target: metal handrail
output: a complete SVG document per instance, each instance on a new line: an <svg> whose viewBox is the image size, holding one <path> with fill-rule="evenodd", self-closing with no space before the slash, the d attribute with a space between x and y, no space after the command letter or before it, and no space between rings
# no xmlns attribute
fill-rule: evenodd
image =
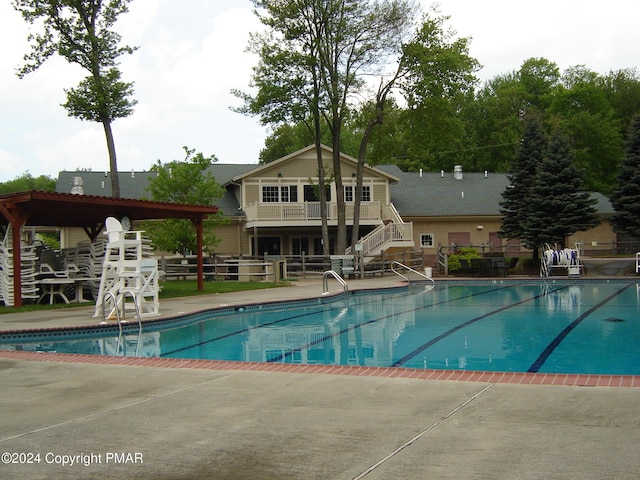
<svg viewBox="0 0 640 480"><path fill-rule="evenodd" d="M141 338L142 330L141 316L137 300L132 290L126 290L118 296L122 298L122 319L120 315L117 298L113 292L109 291L106 292L103 297L102 314L102 324L106 324L106 302L108 297L112 297L114 304L114 310L116 314L116 318L119 328L119 333L116 348L116 356L120 350L122 343L122 337L123 333L121 324L126 322L125 315L125 298L127 293L131 294L135 308L139 327L138 334L138 339L136 343L136 349L135 356L138 356L140 342ZM123 349L123 355L124 353L124 347Z"/></svg>
<svg viewBox="0 0 640 480"><path fill-rule="evenodd" d="M408 277L397 271L394 267L397 265L410 271L427 280L430 280L435 287L435 281L430 277L423 273L419 272L412 268L397 261L393 261L391 264L391 268L392 272L403 278L405 281L409 282Z"/></svg>
<svg viewBox="0 0 640 480"><path fill-rule="evenodd" d="M346 282L333 270L328 270L323 273L323 294L328 293L328 276L333 276L343 287L345 295L348 293L348 286Z"/></svg>

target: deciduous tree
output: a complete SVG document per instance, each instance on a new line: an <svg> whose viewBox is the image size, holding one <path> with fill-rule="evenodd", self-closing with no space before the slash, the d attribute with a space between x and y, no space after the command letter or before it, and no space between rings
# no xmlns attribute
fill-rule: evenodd
<svg viewBox="0 0 640 480"><path fill-rule="evenodd" d="M262 57L254 72L251 84L259 89L255 96L244 95L247 112L260 115L264 122L275 123L293 120L293 123L307 121L316 142L319 174L323 174L320 155L321 122L328 126L333 152L333 173L335 178L338 225L336 252L344 251L346 247L346 218L340 159L342 129L352 107L352 100L358 95L366 97L365 75L379 74L387 68L393 55L399 55L402 41L410 30L412 19L413 3L407 0L364 1L360 0L318 0L274 1L254 0L260 20L268 29L266 34L252 36L252 49Z"/></svg>
<svg viewBox="0 0 640 480"><path fill-rule="evenodd" d="M148 188L153 200L167 202L196 205L212 205L216 199L221 198L224 192L209 170L211 164L217 161L214 155L206 157L201 153L195 153L195 150L184 147L185 157L184 161L174 161L164 164L158 160L151 170L150 184ZM178 252L182 254L195 251L196 247L196 233L195 228L189 220L179 219L167 219L160 221L150 221L145 223L144 228L149 234L156 248L169 252ZM214 229L223 220L220 211L218 215L203 222L203 242L205 249L212 251L219 240L215 237Z"/></svg>
<svg viewBox="0 0 640 480"><path fill-rule="evenodd" d="M0 182L0 194L12 193L17 192L33 190L45 191L50 192L54 192L56 188L56 180L50 177L43 175L34 178L29 172L27 172L12 180L4 182Z"/></svg>
<svg viewBox="0 0 640 480"><path fill-rule="evenodd" d="M111 173L112 197L120 197L120 191L117 171L117 159L112 124L115 119L130 116L137 101L131 99L134 84L121 81L121 73L117 66L120 55L134 52L134 47L120 45L121 36L112 29L118 17L128 11L128 3L132 0L13 0L14 7L28 23L42 28L41 33L31 33L28 38L31 43L31 52L24 56L25 64L17 72L21 78L37 69L52 55L57 54L70 63L78 65L90 73L77 87L66 90L67 100L63 105L71 117L101 123L105 132Z"/></svg>

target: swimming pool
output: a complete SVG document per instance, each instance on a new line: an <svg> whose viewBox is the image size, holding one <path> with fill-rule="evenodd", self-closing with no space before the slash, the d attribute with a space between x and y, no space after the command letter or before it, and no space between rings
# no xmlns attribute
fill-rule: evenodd
<svg viewBox="0 0 640 480"><path fill-rule="evenodd" d="M118 347L117 328L76 330L72 333L56 331L12 337L0 335L0 349L14 349L107 355L133 355L137 347L141 356L262 362L399 367L413 368L556 373L576 373L640 375L640 283L625 281L592 282L512 283L505 282L460 285L440 283L430 291L423 285L372 292L354 292L350 295L265 305L251 305L213 310L171 320L146 324L141 335L133 328Z"/></svg>

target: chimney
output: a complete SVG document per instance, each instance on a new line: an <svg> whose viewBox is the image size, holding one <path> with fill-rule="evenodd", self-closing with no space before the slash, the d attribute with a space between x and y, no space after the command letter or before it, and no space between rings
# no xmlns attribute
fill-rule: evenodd
<svg viewBox="0 0 640 480"><path fill-rule="evenodd" d="M76 176L73 177L72 187L70 193L76 195L82 195L84 194L83 187L83 182L82 177Z"/></svg>
<svg viewBox="0 0 640 480"><path fill-rule="evenodd" d="M454 168L454 178L457 180L461 180L463 177L462 170L462 166L460 165L456 165Z"/></svg>

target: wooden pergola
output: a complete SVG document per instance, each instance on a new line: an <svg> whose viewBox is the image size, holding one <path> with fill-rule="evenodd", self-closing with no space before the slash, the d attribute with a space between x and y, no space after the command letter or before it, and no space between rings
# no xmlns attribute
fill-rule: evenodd
<svg viewBox="0 0 640 480"><path fill-rule="evenodd" d="M21 261L20 254L22 226L55 227L78 227L83 228L92 242L103 231L105 219L110 216L120 218L127 216L133 221L140 220L175 218L189 219L194 223L197 234L197 268L198 290L204 290L203 255L203 220L209 216L218 212L218 207L209 205L189 205L132 199L37 191L27 191L0 195L0 225L12 227L13 273L14 280L13 285L15 307L22 307L22 289L21 280Z"/></svg>

